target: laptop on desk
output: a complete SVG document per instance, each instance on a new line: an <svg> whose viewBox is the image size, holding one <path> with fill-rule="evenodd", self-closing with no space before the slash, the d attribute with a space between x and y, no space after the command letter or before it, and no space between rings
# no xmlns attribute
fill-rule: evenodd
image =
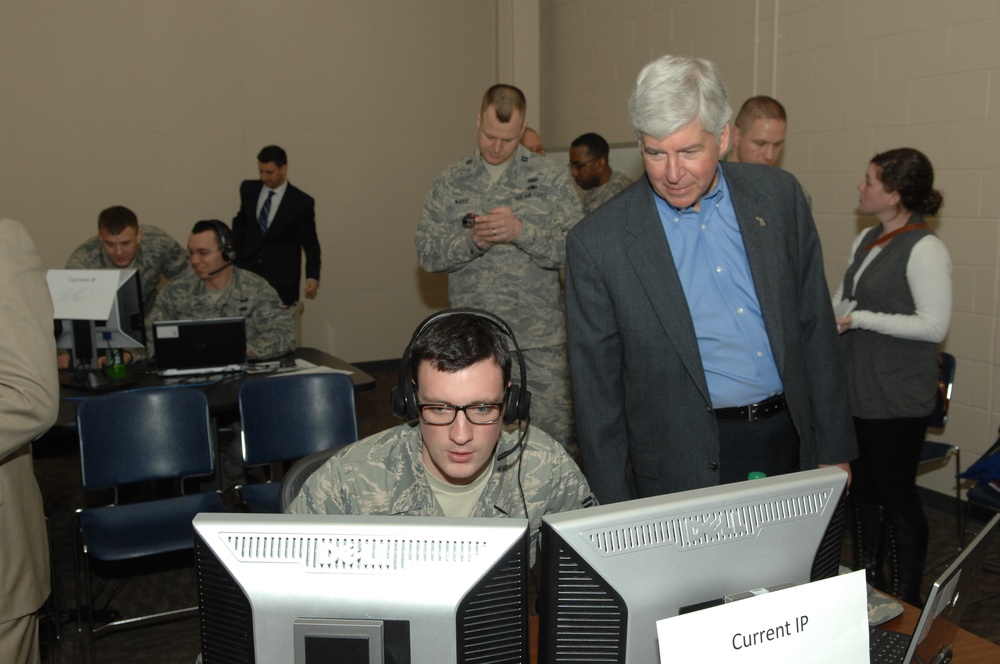
<svg viewBox="0 0 1000 664"><path fill-rule="evenodd" d="M157 321L153 323L153 340L158 374L162 376L177 376L234 372L244 371L247 364L245 319L240 317L191 320Z"/></svg>
<svg viewBox="0 0 1000 664"><path fill-rule="evenodd" d="M958 622L967 604L973 600L977 587L976 582L997 531L1000 515L996 515L988 523L970 545L966 547L933 584L925 606L916 625L913 636L892 632L881 627L872 627L870 633L870 664L947 664L952 658L951 645L958 627Z"/></svg>

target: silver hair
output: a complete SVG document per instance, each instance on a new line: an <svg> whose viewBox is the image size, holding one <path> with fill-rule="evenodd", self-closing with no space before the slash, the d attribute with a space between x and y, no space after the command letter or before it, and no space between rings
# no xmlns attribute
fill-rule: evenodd
<svg viewBox="0 0 1000 664"><path fill-rule="evenodd" d="M728 93L717 66L709 60L670 55L665 55L648 63L638 75L635 87L629 99L629 119L640 140L644 134L660 140L699 118L703 127L718 139L733 112L728 99Z"/></svg>

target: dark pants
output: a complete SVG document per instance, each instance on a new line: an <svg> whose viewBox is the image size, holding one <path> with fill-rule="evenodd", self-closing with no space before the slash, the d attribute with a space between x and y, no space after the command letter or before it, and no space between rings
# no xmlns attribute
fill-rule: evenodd
<svg viewBox="0 0 1000 664"><path fill-rule="evenodd" d="M785 410L770 417L752 422L741 419L719 420L720 464L720 483L724 484L746 480L749 472L758 471L770 476L780 475L800 470L799 459L799 437L792 423L790 414Z"/></svg>
<svg viewBox="0 0 1000 664"><path fill-rule="evenodd" d="M928 526L916 485L916 474L929 417L870 420L855 418L854 422L859 448L859 457L851 463L853 479L850 494L850 500L855 522L855 566L869 569L869 580L877 587L882 585L883 561L888 561L890 574L881 589L917 606L921 606L920 591L927 548Z"/></svg>

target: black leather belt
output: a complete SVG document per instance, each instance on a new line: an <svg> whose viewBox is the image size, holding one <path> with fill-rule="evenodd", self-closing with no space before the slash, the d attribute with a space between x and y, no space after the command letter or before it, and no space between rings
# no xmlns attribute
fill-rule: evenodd
<svg viewBox="0 0 1000 664"><path fill-rule="evenodd" d="M736 407L719 408L714 410L715 414L718 419L740 419L747 420L751 422L770 417L785 410L787 406L785 398L783 394L779 394L760 402L744 406Z"/></svg>

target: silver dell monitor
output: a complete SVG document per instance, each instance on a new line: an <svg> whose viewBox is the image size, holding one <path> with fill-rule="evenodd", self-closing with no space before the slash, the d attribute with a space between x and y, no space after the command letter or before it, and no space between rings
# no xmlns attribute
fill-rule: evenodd
<svg viewBox="0 0 1000 664"><path fill-rule="evenodd" d="M194 518L195 556L198 584L203 664L255 663L260 664L412 664L529 663L527 607L528 521L524 519L205 513Z"/></svg>
<svg viewBox="0 0 1000 664"><path fill-rule="evenodd" d="M594 507L589 509L543 516L541 528L541 577L539 639L539 662L569 662L645 664L660 662L656 626L658 620L733 600L751 591L779 588L834 576L838 570L844 521L843 495L848 474L836 467L809 471Z"/></svg>

